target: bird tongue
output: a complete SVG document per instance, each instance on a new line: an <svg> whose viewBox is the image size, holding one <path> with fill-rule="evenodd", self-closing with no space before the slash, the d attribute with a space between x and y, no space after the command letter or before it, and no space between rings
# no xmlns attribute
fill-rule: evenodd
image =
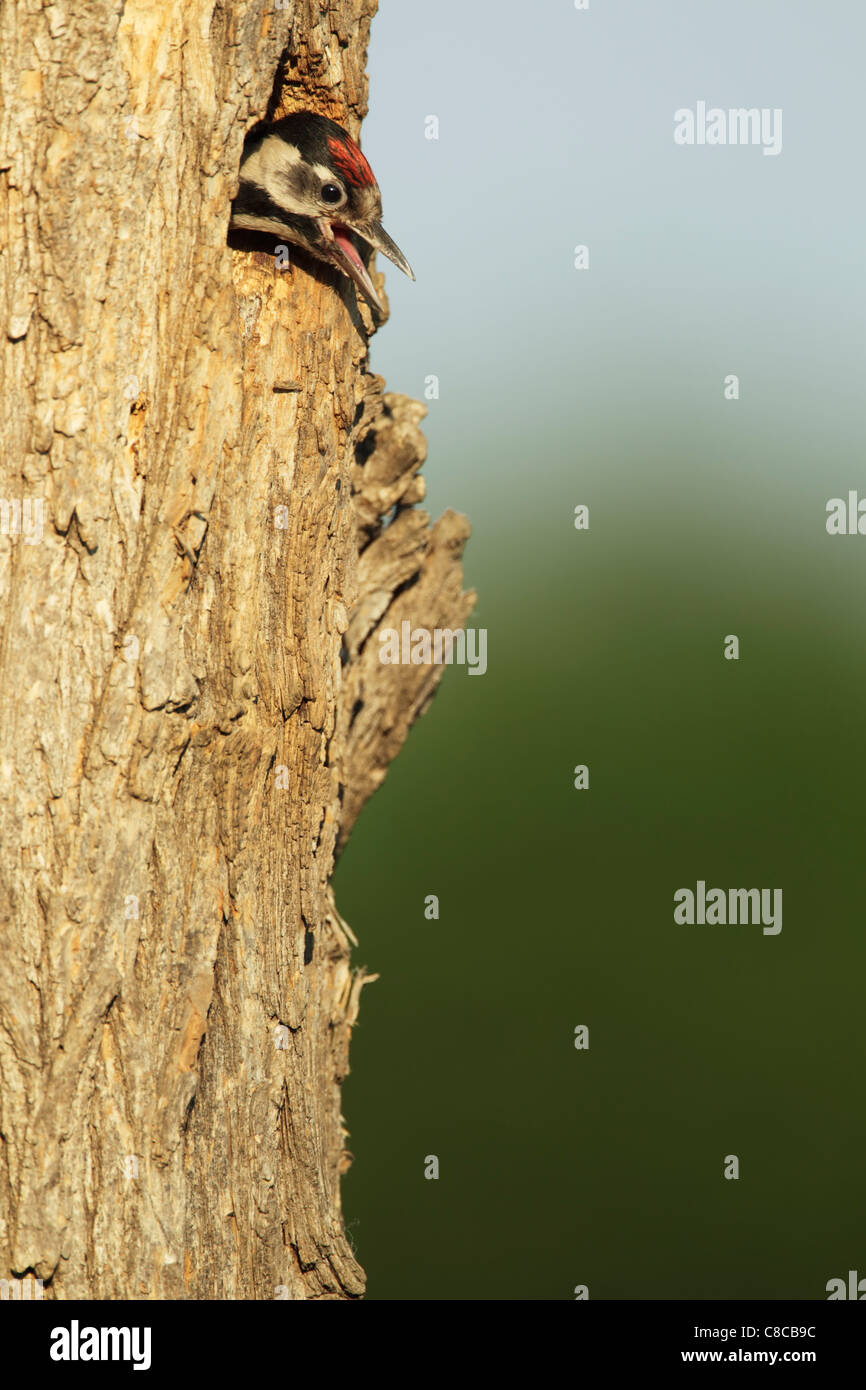
<svg viewBox="0 0 866 1390"><path fill-rule="evenodd" d="M331 224L331 229L335 241L345 255L366 279L366 270L350 237L347 230L339 224Z"/></svg>
<svg viewBox="0 0 866 1390"><path fill-rule="evenodd" d="M330 233L337 251L342 258L346 271L356 283L368 301L381 311L382 306L367 270L350 236L348 228L339 223L330 223Z"/></svg>

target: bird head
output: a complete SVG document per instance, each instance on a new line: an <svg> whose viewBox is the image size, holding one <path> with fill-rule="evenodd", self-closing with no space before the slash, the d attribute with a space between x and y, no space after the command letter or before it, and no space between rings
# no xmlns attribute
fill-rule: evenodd
<svg viewBox="0 0 866 1390"><path fill-rule="evenodd" d="M361 149L341 127L326 117L310 112L295 112L271 124L255 126L246 139L241 162L239 190L232 209L232 228L265 232L297 245L351 278L369 301L381 311L382 307L358 246L357 239L388 257L411 279L415 278L405 257L382 226L381 195L375 178Z"/></svg>

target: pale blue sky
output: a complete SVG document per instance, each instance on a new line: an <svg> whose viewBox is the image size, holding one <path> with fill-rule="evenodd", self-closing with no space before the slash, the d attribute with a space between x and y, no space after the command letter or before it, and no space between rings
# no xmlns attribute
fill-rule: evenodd
<svg viewBox="0 0 866 1390"><path fill-rule="evenodd" d="M382 0L371 31L371 109L362 135L383 191L386 225L414 266L417 284L387 268L392 319L373 343L373 362L392 388L420 396L427 373L439 374L442 394L426 422L432 453L425 471L433 510L452 503L482 522L486 506L522 507L526 453L544 425L545 456L537 461L532 503L544 507L546 484L569 473L573 445L587 471L607 469L607 447L640 466L625 425L673 428L685 412L702 413L705 388L714 395L720 372L742 372L745 404L762 401L768 431L793 420L795 436L814 453L862 448L863 309L862 56L866 48L866 7L852 0L817 4L799 0L609 0L578 13L569 0L527 4L512 0ZM673 142L673 112L700 99L722 106L782 107L784 151L773 159L752 148L679 148ZM765 478L809 473L804 459L764 457ZM583 274L572 269L572 247L587 242L592 266ZM424 118L434 112L440 119L440 140L424 139Z"/></svg>

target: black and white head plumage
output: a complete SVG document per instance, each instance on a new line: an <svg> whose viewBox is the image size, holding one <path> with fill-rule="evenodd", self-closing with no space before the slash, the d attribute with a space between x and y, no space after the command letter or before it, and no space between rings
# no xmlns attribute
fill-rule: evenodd
<svg viewBox="0 0 866 1390"><path fill-rule="evenodd" d="M300 247L349 276L373 305L382 308L355 239L360 237L371 249L381 251L413 280L412 268L382 226L381 194L369 164L355 141L336 122L312 112L296 112L270 124L254 127L245 140L240 172L240 186L232 208L231 228L266 233Z"/></svg>

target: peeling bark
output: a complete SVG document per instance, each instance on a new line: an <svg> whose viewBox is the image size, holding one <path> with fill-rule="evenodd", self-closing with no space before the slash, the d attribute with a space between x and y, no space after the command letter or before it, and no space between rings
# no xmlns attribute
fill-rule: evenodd
<svg viewBox="0 0 866 1390"><path fill-rule="evenodd" d="M0 1274L36 1274L55 1298L341 1298L361 1296L365 1280L344 1233L338 1181L349 1160L339 1098L365 974L350 965L351 933L335 908L330 883L336 851L433 692L443 668L382 665L375 634L383 626L462 626L473 601L460 584L466 522L449 512L432 529L422 512L423 406L389 394L368 370L369 310L335 271L305 262L280 273L272 258L226 245L244 131L265 113L320 109L357 136L366 106L365 55L375 0L229 6L202 0L164 8L137 0L64 0L42 9L9 0L0 13L0 191L3 417L0 504Z"/></svg>

